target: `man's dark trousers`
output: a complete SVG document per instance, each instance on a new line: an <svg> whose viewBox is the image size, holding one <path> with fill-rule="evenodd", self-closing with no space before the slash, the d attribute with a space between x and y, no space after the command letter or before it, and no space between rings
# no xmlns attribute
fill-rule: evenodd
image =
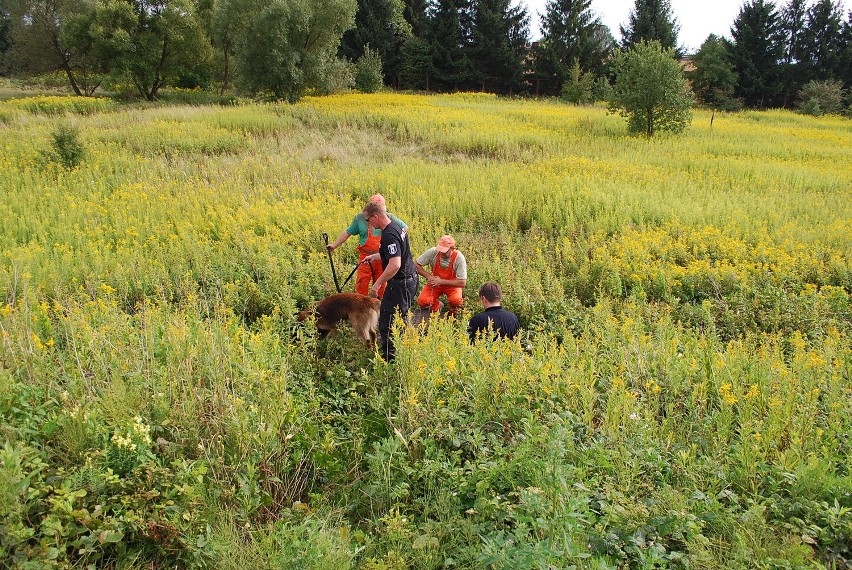
<svg viewBox="0 0 852 570"><path fill-rule="evenodd" d="M389 362L394 359L396 353L394 344L391 335L391 330L395 316L398 312L407 323L408 311L416 295L418 284L418 277L414 275L403 279L392 279L388 281L380 306L379 325L380 346L384 359Z"/></svg>

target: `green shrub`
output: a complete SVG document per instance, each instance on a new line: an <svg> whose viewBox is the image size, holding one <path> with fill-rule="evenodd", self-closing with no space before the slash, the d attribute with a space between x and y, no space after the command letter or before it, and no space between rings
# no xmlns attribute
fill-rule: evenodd
<svg viewBox="0 0 852 570"><path fill-rule="evenodd" d="M58 163L68 169L72 169L78 166L82 161L85 156L85 147L80 139L79 130L76 126L65 124L60 124L51 134L51 152L49 153L53 161Z"/></svg>
<svg viewBox="0 0 852 570"><path fill-rule="evenodd" d="M843 111L844 107L845 90L843 88L842 82L834 80L828 80L824 81L811 81L804 85L802 89L798 92L799 101L798 106L799 111L805 114L820 116L824 114L839 114Z"/></svg>
<svg viewBox="0 0 852 570"><path fill-rule="evenodd" d="M174 82L174 87L181 89L186 89L190 90L199 89L205 89L209 88L211 81L209 74L195 71L185 71L179 75L178 79Z"/></svg>
<svg viewBox="0 0 852 570"><path fill-rule="evenodd" d="M313 92L318 95L324 95L344 92L351 88L354 82L355 69L352 63L342 59L335 58L327 61L324 66L322 75L316 79Z"/></svg>
<svg viewBox="0 0 852 570"><path fill-rule="evenodd" d="M566 102L576 104L589 104L594 102L595 98L595 89L596 85L594 75L589 72L582 72L580 68L579 63L575 62L571 70L570 77L562 86L561 95L561 99Z"/></svg>
<svg viewBox="0 0 852 570"><path fill-rule="evenodd" d="M613 93L612 86L606 77L598 77L595 81L592 90L592 95L595 101L609 101Z"/></svg>
<svg viewBox="0 0 852 570"><path fill-rule="evenodd" d="M365 49L364 53L358 61L356 65L355 80L355 87L360 91L366 93L373 93L379 91L383 85L383 65L380 57L378 51L371 48L368 45Z"/></svg>

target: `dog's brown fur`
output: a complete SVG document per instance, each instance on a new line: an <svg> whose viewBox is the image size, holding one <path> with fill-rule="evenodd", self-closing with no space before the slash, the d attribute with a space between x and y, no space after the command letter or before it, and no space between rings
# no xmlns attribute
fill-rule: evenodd
<svg viewBox="0 0 852 570"><path fill-rule="evenodd" d="M356 332L368 345L376 343L380 300L355 293L346 292L331 295L322 300L312 309L305 309L298 314L298 321L305 321L313 315L316 319L316 327L322 338L336 330L339 323L344 320L348 320Z"/></svg>

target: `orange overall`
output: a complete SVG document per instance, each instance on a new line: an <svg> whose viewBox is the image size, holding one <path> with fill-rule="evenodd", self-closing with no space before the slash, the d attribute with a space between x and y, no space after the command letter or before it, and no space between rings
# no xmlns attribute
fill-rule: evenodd
<svg viewBox="0 0 852 570"><path fill-rule="evenodd" d="M448 306L448 311L450 315L455 315L459 309L463 306L463 287L442 285L434 286L427 283L419 296L417 301L419 306L423 308L429 307L433 312L440 310L439 296L447 295ZM441 259L444 254L438 252L432 270L432 274L442 279L453 280L457 279L454 269L454 264L458 253L457 249L452 251L447 269L441 267Z"/></svg>
<svg viewBox="0 0 852 570"><path fill-rule="evenodd" d="M356 279L356 292L363 295L369 295L370 283L376 281L383 271L381 260L377 260L368 264L360 264L366 256L379 252L381 236L373 236L373 226L368 223L367 238L365 243L357 248L359 255L359 264ZM382 299L386 285L387 284L383 284L378 292L378 298Z"/></svg>

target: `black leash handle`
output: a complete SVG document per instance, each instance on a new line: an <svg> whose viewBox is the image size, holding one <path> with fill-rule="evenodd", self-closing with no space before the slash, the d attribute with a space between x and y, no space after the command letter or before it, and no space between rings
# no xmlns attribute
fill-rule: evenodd
<svg viewBox="0 0 852 570"><path fill-rule="evenodd" d="M327 246L329 245L328 234L325 232L322 233L326 248L326 249L331 267L334 282L337 292L340 293L341 291L341 286L339 285L335 267L332 256L331 250L329 250Z"/></svg>

